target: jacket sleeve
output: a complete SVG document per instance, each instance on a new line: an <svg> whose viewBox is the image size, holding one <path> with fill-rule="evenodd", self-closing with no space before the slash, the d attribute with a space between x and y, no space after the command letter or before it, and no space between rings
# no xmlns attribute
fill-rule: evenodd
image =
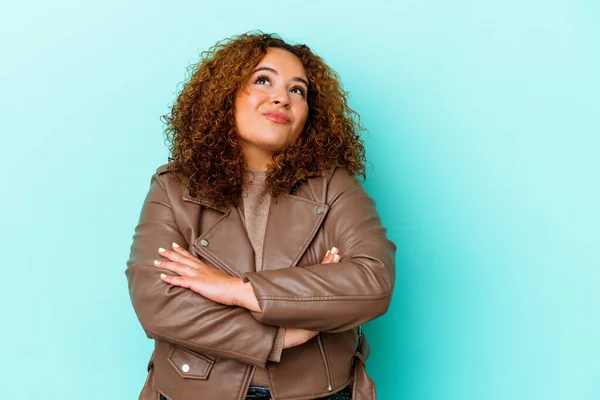
<svg viewBox="0 0 600 400"><path fill-rule="evenodd" d="M334 199L330 200L330 210L321 227L327 245L339 247L341 259L337 264L316 264L307 266L246 273L242 279L251 283L262 312L252 314L259 322L287 327L334 333L350 329L384 314L389 307L395 278L395 259L396 245L386 237L386 230L382 225L373 201L355 177L349 175L345 169L337 168L331 180L329 188L335 188Z"/></svg>
<svg viewBox="0 0 600 400"><path fill-rule="evenodd" d="M160 182L161 176L155 173L151 180L150 188L143 204L138 225L136 226L126 271L130 295L135 312L146 334L150 338L172 343L194 351L219 357L232 358L249 364L264 367L267 360L280 361L271 359L272 353L280 355L282 340L276 340L279 327L260 323L244 308L223 305L212 301L188 289L170 285L160 280L160 273L164 271L153 266L153 260L161 258L157 251L159 247L170 248L173 241L187 247L186 241L177 226L172 210L167 192Z"/></svg>

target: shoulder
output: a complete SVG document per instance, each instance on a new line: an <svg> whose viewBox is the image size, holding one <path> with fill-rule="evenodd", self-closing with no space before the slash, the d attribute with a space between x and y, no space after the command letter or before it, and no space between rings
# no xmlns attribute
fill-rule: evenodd
<svg viewBox="0 0 600 400"><path fill-rule="evenodd" d="M175 180L180 181L183 175L175 169L171 163L167 163L160 166L155 170L155 174L161 181Z"/></svg>
<svg viewBox="0 0 600 400"><path fill-rule="evenodd" d="M341 166L338 166L328 170L325 176L328 182L329 191L340 192L352 191L357 189L362 188L362 184L361 184L356 176L350 174L346 168Z"/></svg>
<svg viewBox="0 0 600 400"><path fill-rule="evenodd" d="M168 164L164 164L158 167L155 172L157 175L161 175L166 173L169 172L169 166L170 164L166 163Z"/></svg>
<svg viewBox="0 0 600 400"><path fill-rule="evenodd" d="M167 163L162 165L157 168L154 173L152 178L157 180L161 186L165 187L165 186L169 185L169 182L176 180L176 175L170 167L172 165Z"/></svg>
<svg viewBox="0 0 600 400"><path fill-rule="evenodd" d="M184 182L178 174L171 168L171 164L167 163L160 166L156 168L155 172L152 177L152 180L154 180L166 191L174 194L182 194L185 190L185 186Z"/></svg>
<svg viewBox="0 0 600 400"><path fill-rule="evenodd" d="M327 194L326 196L328 204L332 204L352 193L356 193L358 192L362 194L364 191L362 185L356 176L350 174L346 168L342 166L337 166L323 172L322 177Z"/></svg>

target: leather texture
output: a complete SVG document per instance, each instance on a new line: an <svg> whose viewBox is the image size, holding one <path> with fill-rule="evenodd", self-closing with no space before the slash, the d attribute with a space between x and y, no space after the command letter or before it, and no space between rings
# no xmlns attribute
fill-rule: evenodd
<svg viewBox="0 0 600 400"><path fill-rule="evenodd" d="M153 174L134 235L126 271L133 308L147 336L155 340L155 348L148 365L148 376L139 399L158 399L161 394L172 400L196 400L200 399L243 400L255 367L266 368L272 398L278 400L309 400L327 396L352 383L354 400L375 400L375 386L364 368L369 351L366 339L360 330L360 325L385 313L389 307L395 278L395 244L387 238L374 204L358 180L341 167L310 175L296 184L293 191L271 200L263 251L263 271L255 271L253 249L235 207L221 208L200 197L192 197L185 186L164 164ZM162 271L153 266L159 247L170 248L173 241L177 243L211 266L251 283L262 311L258 313L216 303L188 289L168 285L158 277ZM279 362L268 361L279 326L320 331L319 335L303 344L283 351ZM327 250L334 246L338 247L341 260L333 264L320 264Z"/></svg>

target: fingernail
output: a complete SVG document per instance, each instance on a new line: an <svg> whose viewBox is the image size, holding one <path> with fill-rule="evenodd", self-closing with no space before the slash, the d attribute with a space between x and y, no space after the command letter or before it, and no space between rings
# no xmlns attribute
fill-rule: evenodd
<svg viewBox="0 0 600 400"><path fill-rule="evenodd" d="M166 274L162 273L161 272L160 277L164 279L165 277L166 279Z"/></svg>
<svg viewBox="0 0 600 400"><path fill-rule="evenodd" d="M331 251L333 254L337 254L338 250L337 247L333 247Z"/></svg>
<svg viewBox="0 0 600 400"><path fill-rule="evenodd" d="M340 256L336 254L334 257L334 260L335 262L339 261L340 257Z"/></svg>
<svg viewBox="0 0 600 400"><path fill-rule="evenodd" d="M179 248L180 247L177 243L173 242L172 245L174 248Z"/></svg>
<svg viewBox="0 0 600 400"><path fill-rule="evenodd" d="M157 266L161 263L159 260L154 260L154 265Z"/></svg>
<svg viewBox="0 0 600 400"><path fill-rule="evenodd" d="M165 249L161 247L158 249L159 254L160 253L165 252Z"/></svg>
<svg viewBox="0 0 600 400"><path fill-rule="evenodd" d="M330 250L328 250L325 256L326 257L330 254Z"/></svg>

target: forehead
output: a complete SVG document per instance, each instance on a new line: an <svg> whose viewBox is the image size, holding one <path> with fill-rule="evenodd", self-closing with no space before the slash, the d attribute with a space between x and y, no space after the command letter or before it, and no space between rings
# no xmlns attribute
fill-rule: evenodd
<svg viewBox="0 0 600 400"><path fill-rule="evenodd" d="M257 65L257 67L270 67L276 70L279 74L302 78L306 80L306 75L304 67L299 58L286 50L279 48L268 48L267 52Z"/></svg>

